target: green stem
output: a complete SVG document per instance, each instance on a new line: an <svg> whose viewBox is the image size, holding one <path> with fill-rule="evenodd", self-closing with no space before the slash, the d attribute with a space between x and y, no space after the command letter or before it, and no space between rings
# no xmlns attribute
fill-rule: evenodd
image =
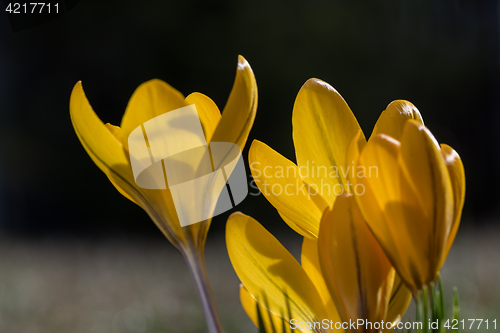
<svg viewBox="0 0 500 333"><path fill-rule="evenodd" d="M438 323L438 329L433 329L432 332L439 332L439 325L441 325L441 315L439 306L438 301L438 296L437 294L438 292L435 287L435 283L431 281L430 286L430 300L432 316L432 322L436 322L437 319Z"/></svg>
<svg viewBox="0 0 500 333"><path fill-rule="evenodd" d="M428 328L429 322L429 297L428 288L425 284L422 289L423 297L423 331L424 333L428 333L429 331L429 326Z"/></svg>
<svg viewBox="0 0 500 333"><path fill-rule="evenodd" d="M193 277L202 306L207 324L210 333L221 333L223 332L222 328L215 303L209 281L206 268L204 254L201 250L194 252L187 252L183 254Z"/></svg>
<svg viewBox="0 0 500 333"><path fill-rule="evenodd" d="M454 333L459 333L460 331L460 307L459 302L458 291L456 287L453 288L454 295L453 302L454 300L453 313L453 319L456 319L458 323L457 327L458 328L451 331Z"/></svg>
<svg viewBox="0 0 500 333"><path fill-rule="evenodd" d="M439 293L439 305L442 310L442 318L444 321L445 317L445 310L444 299L444 295L442 281L440 273L438 273L438 282L440 295Z"/></svg>
<svg viewBox="0 0 500 333"><path fill-rule="evenodd" d="M446 333L446 329L444 325L446 318L446 314L444 302L444 295L442 281L440 273L438 273L438 301L439 306L440 310L440 323L441 321L440 328L440 333Z"/></svg>
<svg viewBox="0 0 500 333"><path fill-rule="evenodd" d="M420 290L417 292L416 301L416 321L417 323L422 322L422 326L423 325L422 310L423 306L422 301L422 290ZM421 329L417 327L417 333L421 333L423 329L423 326L422 329Z"/></svg>

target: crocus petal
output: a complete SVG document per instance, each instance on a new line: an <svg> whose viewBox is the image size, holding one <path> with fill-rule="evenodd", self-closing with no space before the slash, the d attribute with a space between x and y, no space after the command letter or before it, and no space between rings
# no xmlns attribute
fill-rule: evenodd
<svg viewBox="0 0 500 333"><path fill-rule="evenodd" d="M322 273L319 260L318 245L317 241L306 238L304 237L301 254L301 264L318 291L322 299L328 314L328 319L334 323L341 322L337 309L331 296Z"/></svg>
<svg viewBox="0 0 500 333"><path fill-rule="evenodd" d="M120 140L118 136L122 131L119 127L103 123L93 110L88 100L85 95L81 82L78 82L73 89L70 100L70 115L76 133L86 151L97 166L103 171L120 193L132 201L140 205L143 201L139 192L135 185L135 182L128 166L128 161L125 154Z"/></svg>
<svg viewBox="0 0 500 333"><path fill-rule="evenodd" d="M441 144L441 149L449 174L453 190L454 204L454 217L453 224L447 237L445 249L440 266L443 264L455 238L460 222L462 209L464 204L465 194L465 176L464 167L458 153L449 146L445 144Z"/></svg>
<svg viewBox="0 0 500 333"><path fill-rule="evenodd" d="M293 137L296 153L298 166L308 168L306 180L309 184L315 184L330 205L334 202L336 195L343 192L346 187L346 172L348 172L346 161L347 148L352 138L360 129L358 122L342 97L334 88L327 83L318 79L309 79L299 91L294 105L292 118L293 128Z"/></svg>
<svg viewBox="0 0 500 333"><path fill-rule="evenodd" d="M222 117L215 131L211 140L213 142L229 142L237 144L243 150L250 131L253 124L256 113L258 98L256 81L252 70L248 62L240 55L238 58L238 63L235 81L227 103L222 113Z"/></svg>
<svg viewBox="0 0 500 333"><path fill-rule="evenodd" d="M379 322L385 318L395 273L386 256L367 226L361 214L353 197L347 193L338 197L332 209L326 210L321 221L318 243L320 264L328 287L343 321L355 320L362 318L372 322Z"/></svg>
<svg viewBox="0 0 500 333"><path fill-rule="evenodd" d="M137 88L130 99L121 123L122 133L122 143L128 152L128 139L131 132L138 127L142 125L149 120L165 113L188 105L185 101L182 94L164 81L157 79L153 79L142 84Z"/></svg>
<svg viewBox="0 0 500 333"><path fill-rule="evenodd" d="M350 188L348 188L348 193L353 194L356 190L354 182L353 184L353 179L358 171L360 171L358 165L358 161L360 154L362 150L366 144L366 140L361 130L359 130L352 139L348 147L347 158L347 164L351 166L351 170L348 174Z"/></svg>
<svg viewBox="0 0 500 333"><path fill-rule="evenodd" d="M400 259L400 254L412 251L412 255L416 255L412 245L413 240L406 233L402 233L400 224L404 221L406 212L403 208L405 202L398 204L400 197L400 171L398 165L398 157L401 143L385 135L378 135L370 139L360 154L356 169L359 170L351 180L355 189L355 197L363 216L371 230L393 265L401 275L409 276L411 273L406 261Z"/></svg>
<svg viewBox="0 0 500 333"><path fill-rule="evenodd" d="M113 133L98 117L93 110L85 95L81 82L78 82L73 89L70 100L70 116L76 133L86 151L97 166L107 175L118 173L112 166L124 164L128 164L128 162L120 142ZM132 184L135 183L130 172L122 172L115 175Z"/></svg>
<svg viewBox="0 0 500 333"><path fill-rule="evenodd" d="M122 195L133 202L139 205L119 184L119 182L115 182L112 177L108 177L109 180ZM117 140L121 140L121 129L119 126L115 126L108 123L105 125L117 139ZM121 142L120 145L121 147Z"/></svg>
<svg viewBox="0 0 500 333"><path fill-rule="evenodd" d="M388 322L396 323L400 321L403 315L410 304L412 295L410 290L406 286L397 273L395 275L393 286L391 293L388 310L387 313L386 318ZM383 332L390 332L393 330L386 330Z"/></svg>
<svg viewBox="0 0 500 333"><path fill-rule="evenodd" d="M293 163L262 142L255 140L252 144L249 153L249 163L252 174L256 184L264 195L285 219L286 222L291 221L290 226L305 237L312 238L317 238L321 216L322 212L328 205L321 195L304 183L300 176L300 169Z"/></svg>
<svg viewBox="0 0 500 333"><path fill-rule="evenodd" d="M396 140L400 140L406 120L413 119L423 125L423 120L419 111L412 103L404 100L395 100L388 105L386 109L381 114L376 124L375 125L371 136L373 137L379 134L384 134L396 139Z"/></svg>
<svg viewBox="0 0 500 333"><path fill-rule="evenodd" d="M285 223L296 232L301 235L302 235L306 238L311 238L316 239L317 237L315 236L310 232L300 227L287 217L278 211L278 213ZM304 235L308 235L309 236L304 236Z"/></svg>
<svg viewBox="0 0 500 333"><path fill-rule="evenodd" d="M404 222L407 232L424 244L428 244L426 258L415 264L419 270L423 284L428 284L436 279L445 249L448 236L452 230L454 219L454 208L453 191L448 170L442 155L440 147L430 131L418 122L411 120L406 123L401 140L401 151L399 161L410 187L413 191L420 206L420 210L423 216L408 216ZM424 285L418 285L419 289Z"/></svg>
<svg viewBox="0 0 500 333"><path fill-rule="evenodd" d="M248 216L238 213L234 213L229 218L226 228L226 242L229 255L232 265L241 281L251 295L261 304L268 304L268 309L277 316L281 316L288 322L291 318L306 322L316 322L328 317L317 290L304 270L291 254L264 228L255 220Z"/></svg>
<svg viewBox="0 0 500 333"><path fill-rule="evenodd" d="M99 168L105 173L113 184L120 192L141 206L148 213L155 223L173 245L178 247L180 243L185 242L185 237L176 216L175 209L168 190L145 190L137 187L127 158L122 145L116 136L120 131L118 127L106 126L98 117L92 109L84 93L81 82L74 86L70 101L70 112L73 125L76 133L86 151Z"/></svg>
<svg viewBox="0 0 500 333"><path fill-rule="evenodd" d="M290 324L289 322L285 322L282 318L274 314L262 305L260 305L246 289L242 283L240 286L240 300L245 311L256 327L259 328L259 315L257 311L257 305L259 306L260 316L264 327L266 332L274 332L278 333L285 332L290 332L289 328ZM308 332L306 331L297 329L293 332ZM285 327L285 330L282 329Z"/></svg>
<svg viewBox="0 0 500 333"><path fill-rule="evenodd" d="M207 96L201 93L196 92L192 93L186 97L185 102L190 105L191 104L195 104L204 132L207 143L208 141L209 143L221 118L220 112L217 106L213 100Z"/></svg>

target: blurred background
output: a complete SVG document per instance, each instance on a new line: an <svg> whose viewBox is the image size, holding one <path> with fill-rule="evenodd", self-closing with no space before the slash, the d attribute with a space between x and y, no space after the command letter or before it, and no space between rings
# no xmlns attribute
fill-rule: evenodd
<svg viewBox="0 0 500 333"><path fill-rule="evenodd" d="M207 332L202 312L188 269L179 255L152 223L144 211L121 196L89 158L76 137L69 116L69 97L74 84L81 79L92 107L103 121L118 125L132 93L142 83L155 77L167 82L186 95L196 90L210 96L222 111L233 84L238 53L244 56L253 67L259 90L258 112L244 156L253 138L263 141L288 158L295 160L292 138L291 114L296 94L305 81L313 76L327 81L343 95L367 135L386 106L395 99L406 99L415 104L438 141L453 146L461 156L466 169L467 191L462 225L443 272L445 289L457 284L462 297L462 318L500 319L500 250L499 246L500 126L500 3L496 1L302 1L102 1L80 0L65 14L32 28L14 29L5 11L0 12L0 332ZM256 332L238 302L238 281L225 250L224 229L229 212L213 219L206 250L210 277L226 332ZM249 197L236 208L258 219L295 254L299 254L301 238L291 231L262 195Z"/></svg>

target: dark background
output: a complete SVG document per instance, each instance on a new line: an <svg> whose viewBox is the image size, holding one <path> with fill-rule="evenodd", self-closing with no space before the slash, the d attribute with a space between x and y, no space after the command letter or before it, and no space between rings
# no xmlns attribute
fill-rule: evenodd
<svg viewBox="0 0 500 333"><path fill-rule="evenodd" d="M258 112L244 156L253 138L263 141L294 161L291 120L293 102L302 84L310 77L322 78L336 88L348 103L368 137L381 111L394 99L406 99L416 105L439 142L450 144L462 157L466 169L467 189L463 225L473 228L498 221L499 184L500 116L498 100L500 58L499 53L500 6L498 1L255 1L97 1L81 0L67 13L48 22L14 33L5 12L0 14L0 235L22 237L68 236L90 238L125 237L137 234L158 239L163 237L143 211L120 195L90 159L78 141L69 118L69 97L75 83L81 79L91 104L103 121L118 125L130 97L137 86L149 79L160 78L187 95L195 90L208 95L223 109L233 83L238 53L242 54L253 67L259 90ZM273 208L263 196L249 196L237 209L255 217L272 230L287 229ZM228 213L213 219L211 233L222 234Z"/></svg>

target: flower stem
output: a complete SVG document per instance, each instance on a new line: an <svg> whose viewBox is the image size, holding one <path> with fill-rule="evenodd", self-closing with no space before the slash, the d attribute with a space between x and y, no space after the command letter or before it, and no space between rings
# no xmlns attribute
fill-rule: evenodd
<svg viewBox="0 0 500 333"><path fill-rule="evenodd" d="M184 254L184 256L188 265L194 280L204 313L207 325L210 333L221 333L223 332L210 285L207 273L205 262L204 253L196 252L188 252Z"/></svg>

